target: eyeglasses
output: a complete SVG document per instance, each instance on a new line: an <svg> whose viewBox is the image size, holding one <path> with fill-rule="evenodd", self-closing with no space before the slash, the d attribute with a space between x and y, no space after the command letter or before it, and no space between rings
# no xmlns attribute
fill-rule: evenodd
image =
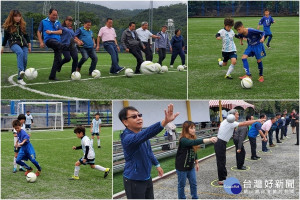
<svg viewBox="0 0 300 200"><path fill-rule="evenodd" d="M137 117L141 118L142 116L142 114L140 112L139 114L128 117L125 119L133 118L131 119L136 119Z"/></svg>

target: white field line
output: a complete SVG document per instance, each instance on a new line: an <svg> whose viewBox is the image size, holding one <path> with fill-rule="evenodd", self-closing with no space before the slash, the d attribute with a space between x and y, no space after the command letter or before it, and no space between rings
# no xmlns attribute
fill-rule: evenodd
<svg viewBox="0 0 300 200"><path fill-rule="evenodd" d="M78 139L75 135L74 133L74 137L62 138L51 138L45 139L47 138L42 139L34 138L30 138L30 141L42 141L55 140L59 140L74 139ZM10 142L13 140L2 140L0 141L6 142ZM101 136L101 135L100 133L100 138L107 137L111 137L113 136L108 136L110 135L106 136Z"/></svg>

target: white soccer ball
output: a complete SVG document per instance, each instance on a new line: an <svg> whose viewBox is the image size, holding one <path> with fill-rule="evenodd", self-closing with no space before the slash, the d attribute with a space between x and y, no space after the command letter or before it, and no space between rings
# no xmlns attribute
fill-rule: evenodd
<svg viewBox="0 0 300 200"><path fill-rule="evenodd" d="M74 80L80 80L81 78L81 74L80 73L76 71L77 72L73 72L71 75L71 79Z"/></svg>
<svg viewBox="0 0 300 200"><path fill-rule="evenodd" d="M168 72L168 67L166 66L162 66L161 69L162 72L165 73L163 72Z"/></svg>
<svg viewBox="0 0 300 200"><path fill-rule="evenodd" d="M235 116L233 114L229 114L226 119L228 119L226 120L230 123L233 123L235 120Z"/></svg>
<svg viewBox="0 0 300 200"><path fill-rule="evenodd" d="M34 68L29 68L25 70L25 75L26 79L31 80L35 79L36 77L37 79L38 74L37 70Z"/></svg>
<svg viewBox="0 0 300 200"><path fill-rule="evenodd" d="M101 76L101 72L98 70L93 70L92 75L93 78L99 78Z"/></svg>
<svg viewBox="0 0 300 200"><path fill-rule="evenodd" d="M154 65L156 69L157 74L158 73L161 73L161 68L162 68L160 64L159 63L155 63Z"/></svg>
<svg viewBox="0 0 300 200"><path fill-rule="evenodd" d="M251 79L249 78L244 78L241 80L241 84L242 88L244 88L248 89L252 87L253 85L253 83Z"/></svg>
<svg viewBox="0 0 300 200"><path fill-rule="evenodd" d="M150 61L145 61L141 64L141 68L140 69L142 73L146 75L150 75L156 73L156 68L154 64L155 63L153 63Z"/></svg>
<svg viewBox="0 0 300 200"><path fill-rule="evenodd" d="M128 77L132 77L134 75L134 71L130 68L127 68L125 71L125 75Z"/></svg>
<svg viewBox="0 0 300 200"><path fill-rule="evenodd" d="M31 172L27 174L26 177L27 182L33 183L34 182L37 180L37 177L35 173Z"/></svg>
<svg viewBox="0 0 300 200"><path fill-rule="evenodd" d="M184 70L184 66L183 65L179 65L177 68L178 71L183 71Z"/></svg>

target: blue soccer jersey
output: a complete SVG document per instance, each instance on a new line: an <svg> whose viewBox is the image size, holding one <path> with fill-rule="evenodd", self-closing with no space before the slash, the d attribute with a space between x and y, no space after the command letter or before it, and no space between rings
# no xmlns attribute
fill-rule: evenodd
<svg viewBox="0 0 300 200"><path fill-rule="evenodd" d="M18 142L20 143L24 141L26 138L27 140L24 144L23 146L28 144L29 142L30 144L30 139L29 141L30 138L28 134L22 129L21 130L18 134L17 132Z"/></svg>
<svg viewBox="0 0 300 200"><path fill-rule="evenodd" d="M259 22L259 25L263 25L264 30L266 35L268 35L272 34L270 30L270 27L273 22L274 24L274 21L272 17L270 15L269 17L263 16Z"/></svg>
<svg viewBox="0 0 300 200"><path fill-rule="evenodd" d="M265 34L263 31L260 31L256 29L250 28L248 28L248 35L246 36L242 34L238 34L239 37L242 38L247 38L247 41L248 45L253 46L259 44L261 39Z"/></svg>

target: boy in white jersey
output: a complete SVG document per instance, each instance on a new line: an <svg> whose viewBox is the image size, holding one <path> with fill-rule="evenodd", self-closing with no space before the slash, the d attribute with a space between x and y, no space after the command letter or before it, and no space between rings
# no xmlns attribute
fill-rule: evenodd
<svg viewBox="0 0 300 200"><path fill-rule="evenodd" d="M93 170L94 169L95 169L106 172L104 174L104 178L106 178L110 171L110 168L105 168L99 165L95 165L95 153L93 147L91 146L91 142L87 135L86 137L85 134L85 128L82 126L78 126L74 129L74 133L78 136L77 137L81 139L81 146L73 146L72 149L75 150L82 149L84 154L85 155L81 158L75 163L75 167L74 174L70 179L71 180L79 180L79 174L80 166L82 163L84 165L89 164Z"/></svg>
<svg viewBox="0 0 300 200"><path fill-rule="evenodd" d="M93 143L94 135L98 136L97 137L98 148L101 148L100 143L100 135L101 123L100 114L98 113L95 114L95 119L92 120L90 132L92 133L91 140L91 146L93 146Z"/></svg>
<svg viewBox="0 0 300 200"><path fill-rule="evenodd" d="M231 64L228 69L227 74L226 72L225 78L230 79L232 79L231 74L231 73L234 69L234 67L236 64L237 56L236 51L236 46L233 40L233 39L235 36L235 34L233 30L231 29L234 25L234 20L230 18L225 18L224 21L224 28L218 31L217 35L216 33L216 38L217 40L221 40L222 38L223 45L222 50L223 62L220 57L218 60L218 63L220 67L225 66L227 65L227 61L230 60L231 60Z"/></svg>
<svg viewBox="0 0 300 200"><path fill-rule="evenodd" d="M17 171L17 166L16 159L18 155L18 153L20 149L20 147L15 147L16 142L18 139L17 135L17 131L14 129L13 128L14 142L14 156L13 169L13 173L16 173ZM26 119L25 115L24 114L20 114L18 117L18 119L20 122L22 126L21 125L21 129L25 130L25 123L24 123ZM25 169L21 166L20 165L19 171L25 171Z"/></svg>
<svg viewBox="0 0 300 200"><path fill-rule="evenodd" d="M26 116L25 126L26 130L27 131L31 131L31 126L33 123L33 118L31 114L30 115L30 111L27 111L25 116Z"/></svg>

